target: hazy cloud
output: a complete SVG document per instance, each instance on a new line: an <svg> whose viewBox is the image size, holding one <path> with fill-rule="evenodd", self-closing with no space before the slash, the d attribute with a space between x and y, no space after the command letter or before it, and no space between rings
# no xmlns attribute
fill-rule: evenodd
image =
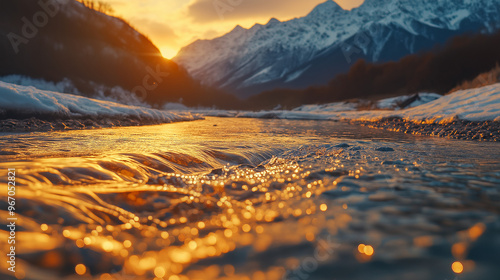
<svg viewBox="0 0 500 280"><path fill-rule="evenodd" d="M245 19L255 17L275 17L279 18L292 16L305 15L317 5L326 1L324 0L312 0L308 1L300 0L196 0L187 7L189 17L195 22L211 22L225 20ZM337 0L344 8L351 8L362 3L363 0Z"/></svg>
<svg viewBox="0 0 500 280"><path fill-rule="evenodd" d="M146 18L134 18L131 20L133 24L141 27L141 32L147 36L156 38L156 41L161 41L162 44L172 45L172 46L176 45L179 38L174 29L164 23L154 20Z"/></svg>

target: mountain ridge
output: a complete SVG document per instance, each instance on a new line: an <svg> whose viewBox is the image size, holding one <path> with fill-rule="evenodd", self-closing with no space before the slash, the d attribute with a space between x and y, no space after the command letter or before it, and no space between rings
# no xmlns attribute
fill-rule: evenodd
<svg viewBox="0 0 500 280"><path fill-rule="evenodd" d="M286 88L304 88L315 85L325 84L337 74L345 73L356 60L363 59L372 62L381 62L397 60L405 55L428 49L454 36L470 32L492 32L500 27L500 3L492 0L456 0L424 1L420 6L409 0L368 0L359 7L348 11L344 10L333 1L329 0L317 6L306 16L282 22L263 25L255 25L248 29L239 28L212 40L199 40L183 48L173 60L185 68L194 77L206 84L230 90L244 97L263 91L281 87Z"/></svg>

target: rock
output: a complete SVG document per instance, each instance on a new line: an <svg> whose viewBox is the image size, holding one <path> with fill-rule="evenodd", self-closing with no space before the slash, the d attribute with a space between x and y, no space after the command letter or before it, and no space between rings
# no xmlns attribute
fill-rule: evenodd
<svg viewBox="0 0 500 280"><path fill-rule="evenodd" d="M385 152L394 151L394 149L390 147L380 147L375 149L377 150L375 151L381 151Z"/></svg>
<svg viewBox="0 0 500 280"><path fill-rule="evenodd" d="M338 144L333 147L340 148L347 148L351 146L345 143L340 143L342 144Z"/></svg>

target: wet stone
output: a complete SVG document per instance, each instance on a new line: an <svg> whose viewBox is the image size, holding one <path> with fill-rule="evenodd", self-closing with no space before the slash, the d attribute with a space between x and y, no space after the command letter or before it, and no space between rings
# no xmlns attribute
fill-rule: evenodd
<svg viewBox="0 0 500 280"><path fill-rule="evenodd" d="M378 147L380 148L376 148L376 152L377 151L387 152L394 151L394 149L390 147Z"/></svg>

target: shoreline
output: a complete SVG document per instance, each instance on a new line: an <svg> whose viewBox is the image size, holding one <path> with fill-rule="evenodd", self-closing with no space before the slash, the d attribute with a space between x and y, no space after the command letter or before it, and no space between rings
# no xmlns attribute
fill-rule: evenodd
<svg viewBox="0 0 500 280"><path fill-rule="evenodd" d="M419 136L431 136L451 139L475 141L496 142L500 141L500 122L496 121L476 121L456 120L442 124L440 123L431 123L408 121L398 117L393 117L391 118L386 118L376 121L345 120L349 123L368 127L376 129L384 129L389 131L402 132L406 134L411 134Z"/></svg>
<svg viewBox="0 0 500 280"><path fill-rule="evenodd" d="M32 117L27 119L8 119L0 120L0 131L6 133L19 133L42 132L51 132L62 131L79 130L96 129L118 127L126 127L154 125L167 124L171 123L188 121L203 120L203 117L188 119L183 119L166 121L162 121L158 119L139 119L131 117L126 118L116 119L109 117L105 117L98 119L89 118L75 119L70 119L64 120L60 119L52 120L44 120Z"/></svg>
<svg viewBox="0 0 500 280"><path fill-rule="evenodd" d="M376 129L382 129L420 136L433 136L452 139L478 141L496 142L500 141L500 122L496 121L473 121L457 120L445 123L431 123L408 121L398 117L392 117L374 121L369 121L351 120L347 119L341 120L351 124L365 126ZM52 132L61 131L93 129L134 126L158 125L189 120L182 120L165 122L157 119L150 119L124 118L120 119L106 118L95 119L89 118L61 120L63 119L49 120L44 120L33 117L21 120L17 119L8 119L0 120L0 131L6 133ZM188 121L202 120L205 118L196 118Z"/></svg>

